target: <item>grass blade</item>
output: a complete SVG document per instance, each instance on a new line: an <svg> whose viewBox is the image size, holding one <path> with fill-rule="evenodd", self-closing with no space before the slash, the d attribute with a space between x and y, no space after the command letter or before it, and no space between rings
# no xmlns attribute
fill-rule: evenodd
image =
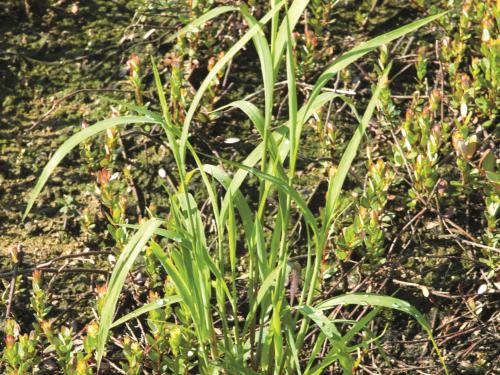
<svg viewBox="0 0 500 375"><path fill-rule="evenodd" d="M401 311L413 317L427 333L436 351L446 373L448 375L448 370L438 347L433 337L431 328L424 316L413 306L409 303L398 298L373 294L356 294L351 294L335 297L320 303L316 308L319 310L325 310L340 305L349 305L353 304L358 305L369 305L393 309Z"/></svg>
<svg viewBox="0 0 500 375"><path fill-rule="evenodd" d="M80 131L72 136L60 146L46 165L41 174L33 190L31 191L27 206L23 215L22 220L24 220L30 211L33 205L54 169L58 166L62 159L70 153L72 149L85 140L103 131L112 127L126 124L151 123L159 123L158 120L149 117L139 116L128 116L124 117L117 117L104 120L99 122L94 125Z"/></svg>
<svg viewBox="0 0 500 375"><path fill-rule="evenodd" d="M273 184L278 190L291 197L295 202L303 215L306 222L312 228L314 233L318 233L318 229L315 217L312 213L308 207L306 202L300 194L291 186L287 182L280 178L260 171L254 168L235 162L220 158L219 159L223 162L227 164L235 166L241 169Z"/></svg>
<svg viewBox="0 0 500 375"><path fill-rule="evenodd" d="M99 329L97 337L96 356L97 366L99 366L103 356L106 342L112 325L112 320L116 309L116 305L126 277L137 257L150 239L154 234L155 230L161 225L161 221L156 219L152 219L142 224L139 229L132 237L116 262L115 268L111 276L106 294L104 298L104 304L100 313Z"/></svg>
<svg viewBox="0 0 500 375"><path fill-rule="evenodd" d="M230 103L213 111L214 112L218 112L223 111L228 108L237 108L244 112L252 122L263 138L264 136L264 131L265 121L264 117L261 112L256 105L248 101L244 100L239 100Z"/></svg>
<svg viewBox="0 0 500 375"><path fill-rule="evenodd" d="M295 0L291 5L288 10L287 14L288 20L286 19L281 22L277 35L276 42L274 50L273 69L276 73L279 67L280 62L283 56L283 52L288 39L289 30L293 31L296 25L308 4L310 0Z"/></svg>
<svg viewBox="0 0 500 375"><path fill-rule="evenodd" d="M366 109L360 123L350 141L342 157L337 170L333 177L329 181L328 190L326 198L325 217L323 229L325 231L324 235L328 232L331 221L333 217L333 211L342 188L343 184L357 152L359 145L375 109L378 99L383 88L387 83L387 79L390 68L390 64L380 79L378 84Z"/></svg>
<svg viewBox="0 0 500 375"><path fill-rule="evenodd" d="M181 302L182 298L179 296L169 296L144 305L128 314L122 317L115 321L111 324L110 328L113 328L122 324L130 320L138 317L143 314L175 303Z"/></svg>
<svg viewBox="0 0 500 375"><path fill-rule="evenodd" d="M443 16L447 12L443 12L411 23L403 26L397 29L374 38L357 46L339 57L323 72L316 82L310 96L310 100L314 100L328 81L340 71L348 66L363 56L377 48L392 41L418 29L423 26ZM306 108L310 106L309 102L305 104Z"/></svg>
<svg viewBox="0 0 500 375"><path fill-rule="evenodd" d="M352 358L349 354L346 346L339 332L334 323L329 320L322 312L321 310L306 305L302 305L297 308L299 312L311 319L321 330L330 341L332 344L332 348L339 361L339 362L343 369L344 374L352 374L353 363L354 363Z"/></svg>
<svg viewBox="0 0 500 375"><path fill-rule="evenodd" d="M270 11L261 19L259 23L251 27L215 65L207 75L197 91L192 101L184 121L179 147L182 165L184 163L186 143L188 138L190 125L198 106L199 105L204 94L212 81L223 67L242 49L255 34L261 31L261 25L267 23L271 18L280 8L282 3L280 5Z"/></svg>
<svg viewBox="0 0 500 375"><path fill-rule="evenodd" d="M262 283L258 291L255 303L251 306L251 310L249 312L247 316L245 325L243 329L243 333L246 333L248 331L249 325L256 313L258 307L266 296L267 294L275 283L281 269L281 267L279 266L272 271L271 271Z"/></svg>
<svg viewBox="0 0 500 375"><path fill-rule="evenodd" d="M200 16L168 38L166 41L168 42L172 41L181 36L189 32L195 31L196 28L216 17L224 13L232 11L237 11L239 8L232 6L220 6L213 9Z"/></svg>

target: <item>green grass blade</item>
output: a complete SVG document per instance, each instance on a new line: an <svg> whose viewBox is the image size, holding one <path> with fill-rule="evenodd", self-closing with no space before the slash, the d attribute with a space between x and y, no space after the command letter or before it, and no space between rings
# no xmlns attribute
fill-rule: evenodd
<svg viewBox="0 0 500 375"><path fill-rule="evenodd" d="M268 294L275 283L281 269L281 267L279 266L272 271L271 271L262 283L257 293L257 296L255 302L251 307L246 319L246 322L243 331L244 334L248 332L249 324L253 319L257 311L257 309L263 300Z"/></svg>
<svg viewBox="0 0 500 375"><path fill-rule="evenodd" d="M210 84L224 66L242 49L255 34L261 31L261 26L269 21L273 15L275 13L280 9L281 5L268 12L259 22L259 23L251 27L229 50L214 66L207 75L194 96L184 121L179 146L182 165L184 163L186 143L188 138L191 122L205 92L208 88Z"/></svg>
<svg viewBox="0 0 500 375"><path fill-rule="evenodd" d="M264 147L262 157L261 170L265 171L267 167L267 157L266 153L270 154L271 158L276 159L277 155L276 146L273 142L273 138L269 136L271 124L274 101L274 85L276 76L273 71L272 65L273 61L271 50L268 42L262 30L253 36L253 42L259 57L260 64L264 89L265 108L264 109L264 123L261 130L259 130L263 140ZM258 25L258 21L246 11L246 6L242 12L250 26ZM268 188L265 183L260 186L259 196L263 201ZM276 11L272 18L272 29L274 30L279 15ZM273 1L271 5L271 10L278 6L278 1ZM271 140L271 145L268 144Z"/></svg>
<svg viewBox="0 0 500 375"><path fill-rule="evenodd" d="M265 124L264 126L267 132L269 127L273 108L274 86L275 78L272 67L272 57L270 47L262 29L257 33L252 38L255 47L258 54L260 63L262 78L264 86L265 110ZM251 27L260 24L254 17L250 15L246 8L242 8L242 12L247 22Z"/></svg>
<svg viewBox="0 0 500 375"><path fill-rule="evenodd" d="M139 116L128 116L126 117L117 117L104 120L78 132L65 141L57 150L44 168L33 190L31 191L27 206L23 215L22 220L24 220L30 211L33 205L47 181L49 177L65 156L67 156L71 151L75 147L85 140L111 127L128 124L149 123L159 123L157 120L149 117Z"/></svg>
<svg viewBox="0 0 500 375"><path fill-rule="evenodd" d="M324 358L322 361L311 370L310 370L304 373L310 375L319 375L324 374L324 369L329 366L333 363L338 359L336 352L332 349Z"/></svg>
<svg viewBox="0 0 500 375"><path fill-rule="evenodd" d="M298 131L298 117L297 91L295 69L296 71L293 49L290 21L290 16L291 10L286 12L284 23L286 27L287 38L286 39L286 71L287 75L289 118L288 124L289 128L290 153L289 162L290 163L289 174L290 184L294 176L295 172L296 159L298 154L298 148L300 140L300 134ZM296 0L294 4L298 3L305 6L307 5L308 1L300 1ZM278 43L279 41L280 31L278 33Z"/></svg>
<svg viewBox="0 0 500 375"><path fill-rule="evenodd" d="M156 219L152 219L142 224L140 228L132 237L120 255L117 261L109 282L107 291L104 300L104 304L100 313L99 329L97 337L96 356L97 366L99 367L101 361L104 353L105 346L112 323L113 316L114 316L119 295L123 287L126 277L137 257L150 239L154 234L155 230L161 225L161 221Z"/></svg>
<svg viewBox="0 0 500 375"><path fill-rule="evenodd" d="M262 179L272 183L276 188L285 194L289 195L295 202L303 215L306 222L312 229L314 233L318 233L318 229L315 217L312 213L308 207L306 202L300 194L291 186L285 181L281 178L262 172L254 168L235 162L220 158L221 161L227 164L235 166Z"/></svg>
<svg viewBox="0 0 500 375"><path fill-rule="evenodd" d="M154 254L164 269L169 275L172 279L176 287L179 294L183 301L190 309L193 314L196 309L192 302L192 294L189 287L178 268L174 265L165 253L159 244L153 242L151 248Z"/></svg>
<svg viewBox="0 0 500 375"><path fill-rule="evenodd" d="M305 283L308 287L306 303L310 305L314 294L317 280L320 270L322 257L324 250L324 245L327 241L334 214L335 203L339 195L350 167L355 156L366 127L372 115L383 85L386 81L389 69L386 69L370 101L363 117L356 131L348 145L342 157L338 168L334 176L330 178L326 198L326 202L323 219L323 223L316 250L314 265L311 271L311 274L306 276L306 281ZM307 322L304 320L299 333L299 342L301 343L306 331L307 326Z"/></svg>
<svg viewBox="0 0 500 375"><path fill-rule="evenodd" d="M157 93L158 98L160 102L160 106L162 110L163 117L166 122L167 126L171 127L171 122L168 103L164 92L163 87L162 81L155 62L153 58L151 58L153 72Z"/></svg>
<svg viewBox="0 0 500 375"><path fill-rule="evenodd" d="M253 230L253 217L252 212L248 203L243 195L239 189L235 189L231 194L232 206L237 208L245 230L245 235L250 236ZM214 165L205 164L203 167L204 171L212 176L227 190L231 184L231 179L227 173L219 167ZM221 214L220 221L225 222L228 216L224 217L222 211Z"/></svg>
<svg viewBox="0 0 500 375"><path fill-rule="evenodd" d="M181 36L189 32L194 32L197 28L203 24L220 15L232 11L238 11L238 8L233 6L220 6L209 11L197 18L187 25L180 30L175 33L165 40L168 42L172 41Z"/></svg>
<svg viewBox="0 0 500 375"><path fill-rule="evenodd" d="M321 332L318 336L317 334L316 340L311 351L309 355L309 359L305 369L304 372L305 375L309 375L310 373L316 371L314 370L310 371L314 363L317 359L317 357L322 350L323 348L324 342L326 338L325 334Z"/></svg>
<svg viewBox="0 0 500 375"><path fill-rule="evenodd" d="M316 82L310 96L310 100L314 100L328 81L340 71L348 66L363 56L377 48L394 40L414 31L423 26L443 16L447 12L443 12L411 23L362 43L339 57L323 72ZM309 102L305 104L306 107L310 106Z"/></svg>
<svg viewBox="0 0 500 375"><path fill-rule="evenodd" d="M320 310L306 305L302 305L297 308L297 310L310 319L316 324L330 341L332 345L332 349L339 360L340 365L343 369L344 374L352 374L352 370L354 362L348 351L346 346L339 332L334 323L329 320Z"/></svg>
<svg viewBox="0 0 500 375"><path fill-rule="evenodd" d="M294 329L295 322L290 314L290 310L287 310L285 313L284 321L286 329L285 329L287 337L287 343L289 347L294 366L298 375L303 375L300 367L299 354L299 350L296 345L295 327Z"/></svg>
<svg viewBox="0 0 500 375"><path fill-rule="evenodd" d="M388 308L401 311L413 317L427 333L436 351L446 373L449 374L446 365L438 347L433 337L431 328L424 316L413 306L409 303L403 300L393 297L366 293L366 294L355 293L332 298L322 302L316 306L316 310L325 310L340 305L368 305Z"/></svg>
<svg viewBox="0 0 500 375"><path fill-rule="evenodd" d="M219 368L224 369L226 374L250 375L262 375L245 365L238 362L233 358L230 356L226 356L228 357L224 359L224 363Z"/></svg>
<svg viewBox="0 0 500 375"><path fill-rule="evenodd" d="M179 296L169 296L144 305L128 314L124 316L113 322L110 328L113 328L122 324L130 320L138 317L148 312L176 303L181 302L182 298Z"/></svg>
<svg viewBox="0 0 500 375"><path fill-rule="evenodd" d="M146 105L141 106L112 98L108 97L103 97L108 101L117 105L117 106L121 106L141 116L148 117L155 120L159 123L163 121L162 117L159 113L149 110Z"/></svg>
<svg viewBox="0 0 500 375"><path fill-rule="evenodd" d="M287 14L288 20L283 20L280 25L277 35L276 40L273 58L273 69L276 74L281 60L283 56L283 52L288 39L289 30L293 31L296 25L303 13L309 2L309 0L295 0L291 5L288 10Z"/></svg>
<svg viewBox="0 0 500 375"><path fill-rule="evenodd" d="M387 79L390 68L390 64L380 79L378 84L366 109L360 123L350 141L342 157L337 170L332 178L330 178L328 188L325 211L325 219L323 229L325 231L324 235L328 232L331 221L333 217L333 211L342 188L343 184L358 150L359 145L375 109L378 99L383 88L387 83Z"/></svg>
<svg viewBox="0 0 500 375"><path fill-rule="evenodd" d="M356 334L362 330L377 316L380 311L380 309L379 308L375 308L367 314L363 316L360 320L355 323L343 337L343 341L344 341L346 345L354 338Z"/></svg>
<svg viewBox="0 0 500 375"><path fill-rule="evenodd" d="M155 230L155 235L157 235L171 240L179 243L183 246L185 247L188 245L188 241L187 241L185 236L180 236L178 230L169 230L161 228L159 228ZM119 224L119 226L132 229L138 230L141 226L137 224Z"/></svg>
<svg viewBox="0 0 500 375"><path fill-rule="evenodd" d="M350 294L338 296L319 303L316 307L317 310L327 310L339 305L367 305L383 307L394 309L404 312L410 315L418 321L427 332L431 328L422 314L414 307L409 303L400 299L393 297L367 293L353 293L355 294Z"/></svg>
<svg viewBox="0 0 500 375"><path fill-rule="evenodd" d="M297 117L305 121L316 111L331 100L337 97L342 98L342 97L335 93L327 92L319 95L313 100L308 108L302 107ZM245 169L239 169L234 175L228 188L221 207L221 216L226 217L229 203L229 197L237 191L245 179L249 172ZM280 145L278 149L280 160L283 160L289 151L290 144L287 142L283 142L283 139L287 133L287 127L286 125L273 132L270 138L273 139L269 142L272 146L273 143ZM253 167L258 164L262 156L264 148L264 142L261 142L245 159L242 164L248 167Z"/></svg>
<svg viewBox="0 0 500 375"><path fill-rule="evenodd" d="M263 138L264 136L264 132L265 120L263 115L256 105L248 101L244 100L239 100L230 103L213 111L214 112L219 112L229 108L237 108L244 112L252 122Z"/></svg>

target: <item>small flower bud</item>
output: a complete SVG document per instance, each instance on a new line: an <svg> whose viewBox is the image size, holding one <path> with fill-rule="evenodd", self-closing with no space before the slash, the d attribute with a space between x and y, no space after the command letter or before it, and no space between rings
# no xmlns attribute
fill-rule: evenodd
<svg viewBox="0 0 500 375"><path fill-rule="evenodd" d="M485 43L489 42L491 38L490 36L490 32L489 30L492 25L491 26L491 21L487 18L485 18L482 23L482 33L481 40L484 44Z"/></svg>
<svg viewBox="0 0 500 375"><path fill-rule="evenodd" d="M101 186L106 184L109 182L111 175L110 171L107 169L104 168L97 172L97 180L99 185Z"/></svg>
<svg viewBox="0 0 500 375"><path fill-rule="evenodd" d="M436 124L431 130L431 134L435 136L437 138L439 138L441 134L442 128L443 127L439 124Z"/></svg>
<svg viewBox="0 0 500 375"><path fill-rule="evenodd" d="M153 291L149 291L148 296L148 298L149 302L153 302L159 299L159 297L158 293Z"/></svg>
<svg viewBox="0 0 500 375"><path fill-rule="evenodd" d="M116 107L112 106L111 107L111 117L118 117L120 114L119 110Z"/></svg>
<svg viewBox="0 0 500 375"><path fill-rule="evenodd" d="M313 48L317 47L318 41L317 43L317 39L313 31L308 31L305 33L306 39L306 44L312 46Z"/></svg>
<svg viewBox="0 0 500 375"><path fill-rule="evenodd" d="M441 93L438 89L434 89L431 93L429 99L429 105L432 112L436 111L441 99Z"/></svg>
<svg viewBox="0 0 500 375"><path fill-rule="evenodd" d="M471 5L470 1L465 1L462 8L462 15L466 17L470 16L469 15L469 12Z"/></svg>
<svg viewBox="0 0 500 375"><path fill-rule="evenodd" d="M424 106L424 108L422 110L422 116L424 119L428 119L430 116L430 110L429 106Z"/></svg>
<svg viewBox="0 0 500 375"><path fill-rule="evenodd" d="M119 203L120 209L123 213L125 211L127 202L127 196L123 194L119 196Z"/></svg>
<svg viewBox="0 0 500 375"><path fill-rule="evenodd" d="M409 123L413 120L414 114L414 112L412 108L408 108L406 111L405 116L405 121Z"/></svg>
<svg viewBox="0 0 500 375"><path fill-rule="evenodd" d="M368 212L366 207L361 206L359 209L359 214L362 219L364 219L366 216Z"/></svg>
<svg viewBox="0 0 500 375"><path fill-rule="evenodd" d="M96 295L97 293L97 298L103 298L107 291L107 285L103 284L101 285L96 285L95 289Z"/></svg>
<svg viewBox="0 0 500 375"><path fill-rule="evenodd" d="M215 59L213 56L209 58L208 63L208 64L207 68L209 72L212 70L216 63Z"/></svg>
<svg viewBox="0 0 500 375"><path fill-rule="evenodd" d="M448 182L446 180L442 179L440 179L438 183L437 189L438 195L442 196L445 195L448 186Z"/></svg>
<svg viewBox="0 0 500 375"><path fill-rule="evenodd" d="M417 49L417 54L418 58L423 59L425 56L426 52L426 48L423 46L422 46Z"/></svg>
<svg viewBox="0 0 500 375"><path fill-rule="evenodd" d="M115 137L116 131L114 129L110 128L109 127L106 131L107 138L110 139L114 139Z"/></svg>
<svg viewBox="0 0 500 375"><path fill-rule="evenodd" d="M481 40L483 43L487 43L490 39L490 34L488 29L483 27Z"/></svg>
<svg viewBox="0 0 500 375"><path fill-rule="evenodd" d="M42 273L40 269L35 269L33 272L33 283L35 283L39 284L41 279L41 275Z"/></svg>
<svg viewBox="0 0 500 375"><path fill-rule="evenodd" d="M51 323L49 321L43 320L40 324L42 330L46 335L50 333L51 333Z"/></svg>
<svg viewBox="0 0 500 375"><path fill-rule="evenodd" d="M139 57L134 53L132 53L126 63L127 67L129 70L130 77L131 77L135 74L138 74L138 69L140 61Z"/></svg>
<svg viewBox="0 0 500 375"><path fill-rule="evenodd" d="M98 332L99 330L99 326L97 322L93 321L92 322L88 324L86 328L87 334L88 336L93 338L97 337Z"/></svg>
<svg viewBox="0 0 500 375"><path fill-rule="evenodd" d="M465 119L467 115L468 111L468 108L466 103L464 102L466 101L462 101L460 105L460 114L463 120L464 119Z"/></svg>
<svg viewBox="0 0 500 375"><path fill-rule="evenodd" d="M9 250L11 257L11 259L13 263L17 263L18 261L18 250L17 246L13 245L11 246L10 246Z"/></svg>
<svg viewBox="0 0 500 375"><path fill-rule="evenodd" d="M7 335L5 339L6 348L10 350L11 349L14 347L16 341L13 335Z"/></svg>
<svg viewBox="0 0 500 375"><path fill-rule="evenodd" d="M469 88L471 84L470 78L467 73L462 73L461 78L461 84L462 88L464 91L468 89Z"/></svg>

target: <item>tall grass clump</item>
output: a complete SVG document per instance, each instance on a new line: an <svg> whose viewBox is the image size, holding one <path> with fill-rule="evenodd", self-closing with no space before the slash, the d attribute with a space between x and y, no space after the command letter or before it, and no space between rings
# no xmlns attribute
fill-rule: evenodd
<svg viewBox="0 0 500 375"><path fill-rule="evenodd" d="M178 304L184 331L192 338L183 344L190 349L174 355L180 364L179 373L194 372L206 374L320 374L326 367L336 364L346 374L353 374L359 362L356 357L359 350L375 339L367 327L382 308L395 309L411 315L428 334L441 360L429 326L423 316L407 302L391 297L372 294L349 294L324 300L320 300L322 259L328 249L339 211L338 202L342 187L384 87L388 84L389 64L377 84L335 172L329 175L325 204L319 217L311 212L305 199L296 189L296 170L303 126L315 112L333 100L346 100L341 95L321 90L337 73L372 51L437 19L438 15L419 20L362 43L334 60L315 82L309 96L300 104L297 96L296 67L292 32L309 2L304 0L289 3L271 0L269 12L257 21L246 7L224 6L208 11L177 34L181 35L226 12L241 12L249 28L211 69L196 92L182 121L172 118L169 98L153 61L153 69L161 113L154 113L143 107L129 107L136 115L107 119L85 129L69 138L56 152L43 171L30 197L24 216L28 214L41 190L58 164L74 147L102 131L127 124L157 124L162 127L177 169L178 187L165 189L169 203L167 216L149 218L136 226L128 224L128 229L136 229L117 260L100 310L96 349L96 358L98 367L104 355L111 329L135 317L172 304ZM191 125L210 84L221 70L251 41L258 54L264 90L264 104L262 108L247 100L237 100L215 111L237 108L246 114L260 135L260 143L239 163L218 158L213 164L205 163L190 142ZM174 295L154 301L121 318L115 318L118 299L128 273L145 247L152 252L167 274L174 287ZM283 69L287 79L288 118L276 124L274 87ZM292 226L298 220L304 221L305 263L299 268L290 262L293 240ZM339 305L369 305L375 308L358 321L336 319L332 309ZM239 189L250 175L258 181L258 201L251 202ZM193 192L203 186L211 208L203 212ZM270 197L278 204L273 214L269 209ZM325 346L326 354L316 359ZM317 335L307 335L318 328Z"/></svg>

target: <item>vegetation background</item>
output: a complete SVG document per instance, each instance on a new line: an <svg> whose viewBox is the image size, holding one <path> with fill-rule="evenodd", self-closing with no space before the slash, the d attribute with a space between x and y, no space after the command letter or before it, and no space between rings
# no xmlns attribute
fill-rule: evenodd
<svg viewBox="0 0 500 375"><path fill-rule="evenodd" d="M317 108L304 124L294 163L283 163L284 170L296 169L290 186L302 196L313 216L324 219L329 185L350 140L361 117L380 85L376 106L335 207L335 221L323 252L313 297L314 306L333 297L358 292L391 296L408 302L424 314L450 373L483 374L499 372L499 266L498 83L500 2L492 0L335 1L311 0L288 38L282 65L295 65L293 80L287 66L274 77L273 115L268 124L274 130L293 117L293 96L301 106L310 96L317 78L337 57L362 42L428 16L447 11L441 18L374 50L339 72L325 87L324 94L341 94L346 100L332 100ZM243 12L225 13L174 39L173 34L217 6L248 6L250 14L259 19L271 9L267 1L68 0L0 1L0 255L1 315L0 372L9 374L48 373L88 374L97 372L95 354L100 344L103 308L110 295L105 283L134 237L134 226L156 216L170 222L163 227L171 231L172 217L187 211L175 194L184 181L168 133L158 124L115 126L77 146L55 170L27 218L22 220L31 189L57 148L74 134L105 118L162 111L152 60L164 84L172 124L183 124L192 101L207 76L249 28ZM209 190L201 178L193 177L188 190L199 212L201 232L206 232L207 252L220 262L234 250L221 279L228 281L236 307L220 302L216 276L205 276L218 312L210 316L218 344L205 343L186 301L178 300L179 286L162 267L161 247L172 260L176 252L156 237L159 249L150 241L127 277L116 307L116 319L159 299L161 306L112 329L100 373L295 373L298 367L307 373L367 373L439 373L445 370L417 319L397 309L372 309L367 306L342 306L320 316L332 322L309 326L300 353L294 353L294 341L283 332L283 355L292 359L283 367L260 364L259 349L249 350L253 330L268 336L265 303L276 309L271 283L282 284L284 332L297 322L302 293L307 287L311 229L303 211L277 188L263 200L264 178L254 170L239 189L253 212L263 213L254 237L246 243L244 222L230 209L227 242L219 245L228 255L216 256L218 230ZM263 110L268 105L258 52L251 42L211 79L191 124L189 142L197 154L187 154L185 173L198 167L196 157L232 173L261 140L261 134L244 112L227 104L245 98ZM273 248L276 218L286 204L290 222L282 237L287 241L287 257L274 276L252 279L251 248ZM228 334L252 315L252 301L269 288L269 302L263 297L241 346L247 354L241 357L223 349L232 348ZM341 352L332 354L337 334L352 340L346 366ZM277 358L266 358L279 364L279 350L257 335ZM222 184L212 188L220 202L226 196ZM220 312L227 310L228 328Z"/></svg>

